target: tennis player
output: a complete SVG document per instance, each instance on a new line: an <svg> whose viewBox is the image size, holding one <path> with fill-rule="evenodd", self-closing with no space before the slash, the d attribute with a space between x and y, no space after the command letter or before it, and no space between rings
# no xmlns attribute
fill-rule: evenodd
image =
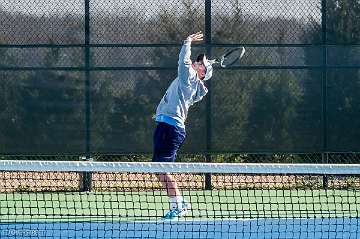
<svg viewBox="0 0 360 239"><path fill-rule="evenodd" d="M176 158L177 153L184 141L186 136L185 129L185 121L187 117L189 107L200 100L206 95L208 91L204 84L204 80L209 80L212 76L212 68L211 64L207 59L205 54L200 54L194 62L191 61L191 43L196 42L203 41L203 36L202 32L198 32L188 36L184 42L179 55L178 64L178 74L176 79L172 81L165 94L161 100L157 108L155 121L157 122L157 127L154 133L154 141L153 162L174 162ZM191 207L190 203L185 200L182 196L176 182L169 173L159 174L159 179L167 191L170 203L170 211L164 215L164 219L172 219L183 216L188 212Z"/></svg>

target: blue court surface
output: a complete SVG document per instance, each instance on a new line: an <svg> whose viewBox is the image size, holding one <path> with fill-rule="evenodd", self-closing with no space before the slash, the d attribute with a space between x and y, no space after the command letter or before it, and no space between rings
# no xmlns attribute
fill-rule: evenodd
<svg viewBox="0 0 360 239"><path fill-rule="evenodd" d="M283 219L264 219L242 220L229 220L225 219L209 220L204 220L154 221L137 221L115 222L70 222L30 223L16 223L0 224L0 237L3 238L102 238L181 238L185 239L194 238L315 238L360 238L360 220L356 218L293 219L281 218Z"/></svg>

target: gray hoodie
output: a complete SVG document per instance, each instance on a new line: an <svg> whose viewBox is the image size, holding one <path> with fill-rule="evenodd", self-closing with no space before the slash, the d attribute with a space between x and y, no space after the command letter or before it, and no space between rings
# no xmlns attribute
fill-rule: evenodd
<svg viewBox="0 0 360 239"><path fill-rule="evenodd" d="M189 107L195 103L199 101L206 95L208 91L204 84L202 80L199 79L195 71L192 67L192 62L190 58L191 54L191 41L185 41L182 47L179 55L178 66L178 76L171 84L164 95L159 104L156 111L156 118L159 118L159 116L166 116L170 117L175 120L176 120L177 124L185 128L185 121L187 117ZM212 75L212 67L210 63L204 66L207 68L204 81L210 79Z"/></svg>

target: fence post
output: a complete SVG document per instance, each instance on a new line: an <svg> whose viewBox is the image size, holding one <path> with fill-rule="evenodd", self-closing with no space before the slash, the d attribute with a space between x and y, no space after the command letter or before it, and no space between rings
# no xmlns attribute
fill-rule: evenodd
<svg viewBox="0 0 360 239"><path fill-rule="evenodd" d="M206 162L211 162L211 154L212 146L211 144L212 138L211 109L211 98L212 94L211 89L211 80L209 80L207 85L209 92L206 103L206 113L207 111L206 118ZM211 4L211 0L204 0L205 2L205 33L206 55L209 56L211 55ZM211 174L206 172L205 177L205 189L208 190L212 190Z"/></svg>
<svg viewBox="0 0 360 239"><path fill-rule="evenodd" d="M327 8L326 1L328 0L322 0L321 4L322 20L322 50L323 54L322 55L323 59L322 66L322 83L321 81L322 87L322 112L323 132L323 146L322 159L322 163L328 163L328 156L327 133ZM323 179L323 188L326 189L328 188L328 176L324 174Z"/></svg>
<svg viewBox="0 0 360 239"><path fill-rule="evenodd" d="M90 0L85 0L85 22L84 26L85 34L85 45L84 49L85 63L85 111L86 143L85 141L86 147L86 153L85 151L86 160L89 161L91 160L91 115L91 99L90 101L91 96L90 73ZM92 176L91 172L83 172L82 178L82 182L81 191L91 191L92 180Z"/></svg>

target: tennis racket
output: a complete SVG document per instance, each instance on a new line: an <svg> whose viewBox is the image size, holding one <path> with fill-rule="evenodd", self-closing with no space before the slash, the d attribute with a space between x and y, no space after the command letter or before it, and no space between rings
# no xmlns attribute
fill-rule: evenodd
<svg viewBox="0 0 360 239"><path fill-rule="evenodd" d="M227 51L222 55L220 57L209 61L211 64L220 64L220 66L224 68L232 65L243 57L245 53L245 48L243 47L238 47Z"/></svg>

